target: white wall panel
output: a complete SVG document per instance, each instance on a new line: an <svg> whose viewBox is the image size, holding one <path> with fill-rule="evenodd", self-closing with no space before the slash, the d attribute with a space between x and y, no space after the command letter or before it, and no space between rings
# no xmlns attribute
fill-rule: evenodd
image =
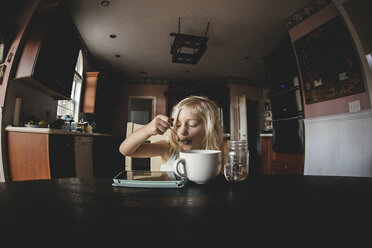
<svg viewBox="0 0 372 248"><path fill-rule="evenodd" d="M314 118L304 120L305 126L305 162L304 175L311 175L353 176L372 177L372 112L370 110L353 113L349 113L337 115Z"/></svg>

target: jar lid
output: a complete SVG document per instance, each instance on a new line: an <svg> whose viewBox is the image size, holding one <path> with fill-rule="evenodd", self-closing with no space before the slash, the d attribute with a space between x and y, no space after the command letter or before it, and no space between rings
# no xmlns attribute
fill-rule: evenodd
<svg viewBox="0 0 372 248"><path fill-rule="evenodd" d="M228 140L228 146L230 143L231 147L243 147L248 145L247 140Z"/></svg>

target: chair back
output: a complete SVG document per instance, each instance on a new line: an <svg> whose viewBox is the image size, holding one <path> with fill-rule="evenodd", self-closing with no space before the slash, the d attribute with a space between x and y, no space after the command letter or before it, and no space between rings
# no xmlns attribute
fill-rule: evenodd
<svg viewBox="0 0 372 248"><path fill-rule="evenodd" d="M161 158L162 157L159 156L155 157L151 157L150 160L150 171L159 171L160 169L161 164L163 163ZM144 126L145 125L135 123L133 122L128 122L127 125L127 130L126 137L138 129ZM149 138L146 142L148 142L152 143L157 141L164 140L167 138L170 131L168 128L167 132L162 135L154 135ZM133 161L132 157L126 155L125 160L125 167L126 171L130 171L134 170L133 165Z"/></svg>

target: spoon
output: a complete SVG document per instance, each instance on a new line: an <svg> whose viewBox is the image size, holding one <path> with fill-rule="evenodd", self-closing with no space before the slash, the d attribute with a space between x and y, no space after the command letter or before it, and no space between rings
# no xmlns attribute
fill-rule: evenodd
<svg viewBox="0 0 372 248"><path fill-rule="evenodd" d="M186 141L181 140L177 133L169 126L168 128L177 136L177 140L179 143L183 143Z"/></svg>

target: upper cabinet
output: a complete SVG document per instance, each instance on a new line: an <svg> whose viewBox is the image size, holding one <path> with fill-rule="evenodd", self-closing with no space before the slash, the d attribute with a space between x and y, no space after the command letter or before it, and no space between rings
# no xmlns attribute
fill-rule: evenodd
<svg viewBox="0 0 372 248"><path fill-rule="evenodd" d="M104 78L104 74L101 72L86 72L84 77L85 79L82 102L82 112L87 113L95 113L96 111L96 101L97 87L100 82L101 85Z"/></svg>
<svg viewBox="0 0 372 248"><path fill-rule="evenodd" d="M104 133L111 133L112 131L111 124L115 121L115 117L113 113L116 107L115 98L119 98L116 94L117 90L116 86L115 81L109 73L103 72L86 72L84 75L84 81L82 91L82 98L80 104L80 108L89 123L89 120L96 123L96 127L95 132Z"/></svg>
<svg viewBox="0 0 372 248"><path fill-rule="evenodd" d="M283 90L286 88L293 88L293 78L298 76L298 69L293 47L291 42L288 38L283 42L281 46L270 53L263 58L267 66L268 70L268 80L270 91L271 93Z"/></svg>
<svg viewBox="0 0 372 248"><path fill-rule="evenodd" d="M25 35L24 46L14 80L21 80L29 85L50 96L56 99L69 99L73 81L74 71L79 51L81 47L81 43L76 29L72 20L64 10L62 6L55 4L54 5L38 9L34 15L30 23L26 34Z"/></svg>

